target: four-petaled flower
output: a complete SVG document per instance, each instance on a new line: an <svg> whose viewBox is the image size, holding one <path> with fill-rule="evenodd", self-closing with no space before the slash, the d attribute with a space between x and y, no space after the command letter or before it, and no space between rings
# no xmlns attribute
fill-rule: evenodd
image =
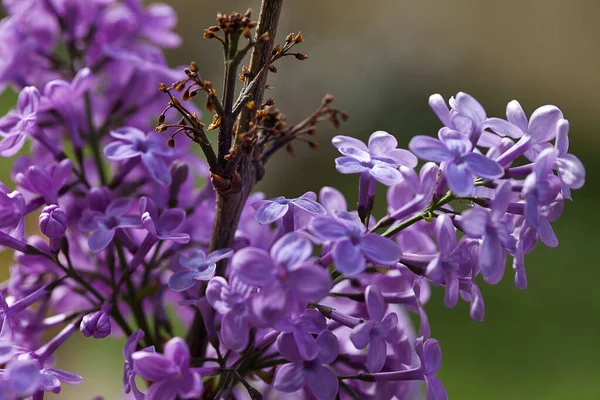
<svg viewBox="0 0 600 400"><path fill-rule="evenodd" d="M32 86L28 86L21 90L18 97L16 110L10 112L0 119L0 136L4 136L0 144L0 156L7 157L11 157L21 150L28 134L34 134L37 129L37 113L40 103L40 93L38 89Z"/></svg>
<svg viewBox="0 0 600 400"><path fill-rule="evenodd" d="M221 249L213 252L206 256L202 250L197 250L188 255L182 255L179 260L184 270L175 272L169 279L168 284L171 289L175 291L183 291L189 289L198 281L208 281L215 275L216 267L216 263L222 259L229 258L233 255L233 250L229 249Z"/></svg>

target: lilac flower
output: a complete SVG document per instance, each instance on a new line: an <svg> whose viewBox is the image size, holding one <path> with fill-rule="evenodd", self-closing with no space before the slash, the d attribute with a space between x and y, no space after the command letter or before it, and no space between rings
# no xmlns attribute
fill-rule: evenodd
<svg viewBox="0 0 600 400"><path fill-rule="evenodd" d="M272 247L270 252L256 248L245 248L237 252L232 258L232 268L233 274L246 283L263 289L259 296L255 296L252 303L253 311L259 319L266 323L277 321L294 302L306 303L319 301L327 294L331 286L331 280L326 270L322 267L313 263L309 259L312 253L312 246L308 239L296 233L289 233L280 238Z"/></svg>
<svg viewBox="0 0 600 400"><path fill-rule="evenodd" d="M145 335L142 330L138 330L131 335L127 340L123 349L123 354L125 361L124 363L123 380L124 393L128 394L132 391L136 400L140 400L144 399L144 395L137 387L135 380L136 373L134 369L134 361L132 356L136 352L136 348ZM151 353L155 353L154 347L150 346L142 350Z"/></svg>
<svg viewBox="0 0 600 400"><path fill-rule="evenodd" d="M403 179L398 183L388 189L387 196L389 217L397 221L407 217L418 211L424 210L432 200L437 179L438 169L437 165L433 163L426 163L422 167L418 176L413 169L405 167L400 167Z"/></svg>
<svg viewBox="0 0 600 400"><path fill-rule="evenodd" d="M513 252L516 250L516 240L511 234L506 216L506 211L511 199L512 193L512 188L510 182L505 181L499 187L495 197L492 201L490 210L485 209L477 206L464 212L460 221L460 225L466 234L472 237L484 239L479 249L479 260L482 274L488 283L498 283L502 277L505 263L504 249Z"/></svg>
<svg viewBox="0 0 600 400"><path fill-rule="evenodd" d="M198 281L209 281L215 274L217 262L226 258L230 258L233 254L232 249L222 249L212 252L207 257L203 251L197 250L191 254L180 256L180 264L186 269L185 270L175 272L169 279L168 284L170 289L177 291L183 291L189 289Z"/></svg>
<svg viewBox="0 0 600 400"><path fill-rule="evenodd" d="M438 94L431 95L429 99L429 104L440 120L446 127L460 132L467 136L474 146L478 143L484 128L484 123L487 119L485 110L475 98L464 92L458 92L455 96L450 98L449 102L451 109L450 111L442 96Z"/></svg>
<svg viewBox="0 0 600 400"><path fill-rule="evenodd" d="M23 173L17 173L15 180L22 188L32 193L40 194L48 204L56 204L58 201L58 192L67 182L71 173L72 167L72 163L68 158L58 163L54 163L46 168L37 165L31 166Z"/></svg>
<svg viewBox="0 0 600 400"><path fill-rule="evenodd" d="M574 155L568 153L569 141L568 137L569 125L568 120L562 119L558 121L557 130L557 135L555 145L557 156L555 163L559 178L562 183L562 193L565 198L571 199L570 189L578 189L582 187L585 181L585 168L579 159Z"/></svg>
<svg viewBox="0 0 600 400"><path fill-rule="evenodd" d="M104 212L89 210L85 210L79 222L79 229L84 232L93 232L88 239L88 246L92 252L97 253L106 248L112 241L118 229L140 227L140 217L126 214L130 206L130 200L125 198L120 198L113 201L109 204Z"/></svg>
<svg viewBox="0 0 600 400"><path fill-rule="evenodd" d="M263 200L253 203L252 207L256 209L255 219L261 224L269 224L283 218L284 229L286 233L302 227L298 220L302 215L296 211L301 210L311 216L318 216L326 215L326 210L322 205L315 201L316 195L310 191L298 198L292 199L287 199L284 197L279 197L269 200Z"/></svg>
<svg viewBox="0 0 600 400"><path fill-rule="evenodd" d="M65 212L55 204L54 204L44 207L39 217L39 227L42 233L51 239L59 239L64 236L67 228L67 218Z"/></svg>
<svg viewBox="0 0 600 400"><path fill-rule="evenodd" d="M395 137L384 131L376 131L369 137L368 147L361 141L352 137L342 136L337 136L333 138L332 143L344 156L336 159L336 168L340 173L347 174L368 172L373 178L381 183L389 186L397 182L401 176L397 169L398 166L403 165L414 168L417 164L417 159L413 154L406 150L397 148L398 143Z"/></svg>
<svg viewBox="0 0 600 400"><path fill-rule="evenodd" d="M183 339L176 337L167 342L164 347L164 355L146 351L138 351L132 354L132 358L135 372L143 378L152 382L146 396L146 400L173 400L178 396L184 399L200 397L203 391L202 378L198 372L189 367L190 361L190 354L187 345Z"/></svg>
<svg viewBox="0 0 600 400"><path fill-rule="evenodd" d="M171 177L166 160L171 152L164 141L156 134L151 133L147 136L139 129L132 127L126 127L111 131L110 135L118 140L111 143L105 147L104 153L108 159L115 160L124 160L139 157L153 180L161 185L168 186L171 182Z"/></svg>
<svg viewBox="0 0 600 400"><path fill-rule="evenodd" d="M462 255L457 242L456 231L452 222L451 218L446 215L441 215L436 220L436 240L439 248L439 252L427 266L426 275L433 283L438 284L445 283L446 289L444 302L447 307L453 307L458 302L459 288L458 271Z"/></svg>
<svg viewBox="0 0 600 400"><path fill-rule="evenodd" d="M527 176L523 184L522 196L525 201L525 218L528 223L537 228L539 225L539 211L540 207L548 204L556 198L560 190L560 180L553 174L553 167L555 163L557 154L555 150L551 148L547 148L538 155L533 166L533 172Z"/></svg>
<svg viewBox="0 0 600 400"><path fill-rule="evenodd" d="M319 199L321 203L327 211L327 215L334 216L339 212L344 211L348 211L347 207L347 203L345 198L343 194L338 190L332 187L323 187L319 193Z"/></svg>
<svg viewBox="0 0 600 400"><path fill-rule="evenodd" d="M24 230L25 200L21 193L17 191L10 191L4 184L0 182L0 231L11 235L18 239L23 238Z"/></svg>
<svg viewBox="0 0 600 400"><path fill-rule="evenodd" d="M0 119L0 136L4 136L0 144L0 155L4 157L11 157L20 151L28 134L33 134L37 128L37 113L40 101L40 93L38 89L32 86L28 86L20 91L16 109Z"/></svg>
<svg viewBox="0 0 600 400"><path fill-rule="evenodd" d="M463 133L447 128L441 128L438 134L439 140L426 136L416 136L409 142L409 147L418 157L429 161L444 162L443 171L451 191L457 196L467 196L472 193L474 186L474 176L490 179L500 178L504 173L503 168L496 162L479 153L473 152L473 145Z"/></svg>
<svg viewBox="0 0 600 400"><path fill-rule="evenodd" d="M61 392L61 383L66 383L70 385L75 385L81 383L83 379L77 375L63 370L52 368L42 368L37 360L25 356L12 361L7 366L5 372L9 390L19 398L30 396L38 391L51 392L57 394Z"/></svg>
<svg viewBox="0 0 600 400"><path fill-rule="evenodd" d="M424 376L426 387L427 400L447 400L448 397L445 389L441 381L434 375L439 369L441 365L441 351L438 341L434 339L430 339L424 340L424 337L420 337L415 340L415 351L419 358L421 365L421 369Z"/></svg>
<svg viewBox="0 0 600 400"><path fill-rule="evenodd" d="M226 280L221 277L215 277L208 283L206 291L206 298L208 302L219 314L223 315L220 332L223 343L227 348L238 352L243 350L248 345L250 326L250 315L248 311L248 297L252 288L234 276L230 286Z"/></svg>
<svg viewBox="0 0 600 400"><path fill-rule="evenodd" d="M170 240L179 243L188 243L190 240L190 236L186 233L175 232L182 225L185 220L186 215L184 210L178 209L169 209L165 211L157 218L155 214L149 211L144 212L141 217L142 226L155 238L162 240Z"/></svg>
<svg viewBox="0 0 600 400"><path fill-rule="evenodd" d="M139 21L139 25L137 34L160 46L168 48L179 47L182 38L171 30L177 25L177 16L172 7L166 4L160 3L150 4L145 10L142 4L142 0L127 0L126 3L129 9L134 13L133 17L135 21Z"/></svg>
<svg viewBox="0 0 600 400"><path fill-rule="evenodd" d="M301 314L295 317L288 317L284 318L275 325L275 328L281 331L281 336L289 335L295 343L299 353L303 359L308 361L313 360L317 357L319 350L318 344L313 335L320 333L327 328L325 317L318 311L314 309L307 309ZM287 342L290 340L284 337L281 342Z"/></svg>
<svg viewBox="0 0 600 400"><path fill-rule="evenodd" d="M367 369L371 372L379 372L385 364L387 352L387 343L393 344L397 342L400 337L398 329L398 317L396 313L390 313L385 316L387 305L378 287L374 285L369 285L365 290L365 298L370 320L367 321L353 328L350 338L352 342L357 349L363 349L368 346Z"/></svg>
<svg viewBox="0 0 600 400"><path fill-rule="evenodd" d="M388 266L395 265L401 258L401 250L393 241L373 233L367 233L363 224L353 215L343 212L338 214L338 218L324 217L314 218L309 227L310 232L319 238L333 243L332 258L337 270L348 276L355 276L365 269L367 260L381 266Z"/></svg>
<svg viewBox="0 0 600 400"><path fill-rule="evenodd" d="M338 379L335 373L325 365L332 363L336 358L339 351L337 338L331 331L325 330L319 334L316 340L318 348L318 354L315 359L308 361L303 359L297 346L291 335L282 335L278 337L277 346L282 356L292 362L292 364L286 364L277 371L273 385L278 390L284 393L291 393L300 390L306 385L313 396L319 400L333 400L337 394L339 389L339 384Z"/></svg>

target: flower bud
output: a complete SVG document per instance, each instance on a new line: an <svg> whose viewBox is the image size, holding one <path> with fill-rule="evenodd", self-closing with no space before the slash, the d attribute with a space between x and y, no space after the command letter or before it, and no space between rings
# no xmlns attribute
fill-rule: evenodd
<svg viewBox="0 0 600 400"><path fill-rule="evenodd" d="M50 205L45 207L39 217L39 228L44 235L51 239L59 239L65 234L67 226L67 219L64 211L56 205Z"/></svg>
<svg viewBox="0 0 600 400"><path fill-rule="evenodd" d="M80 326L81 331L85 337L90 337L92 336L97 339L104 338L110 335L111 331L111 325L109 315L111 304L105 304L101 310L85 315L82 320Z"/></svg>
<svg viewBox="0 0 600 400"><path fill-rule="evenodd" d="M87 199L90 209L103 212L106 208L112 199L111 192L105 187L100 188L92 188L88 195Z"/></svg>

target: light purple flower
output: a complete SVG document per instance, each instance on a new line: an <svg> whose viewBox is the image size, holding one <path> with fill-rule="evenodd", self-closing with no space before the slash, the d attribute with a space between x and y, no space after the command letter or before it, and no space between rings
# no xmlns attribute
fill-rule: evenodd
<svg viewBox="0 0 600 400"><path fill-rule="evenodd" d="M368 148L361 140L346 136L337 136L332 139L332 144L344 155L335 160L336 164L336 168L340 173L347 174L368 172L374 179L385 185L391 185L397 182L401 177L397 167L404 165L413 168L417 165L417 159L412 153L407 150L397 148L398 143L395 137L384 131L376 131L369 137Z"/></svg>
<svg viewBox="0 0 600 400"><path fill-rule="evenodd" d="M475 98L468 94L463 92L459 92L449 99L450 110L441 95L437 94L431 95L429 99L429 104L440 120L446 127L460 132L467 136L473 145L477 145L483 132L486 115L485 109L481 105Z"/></svg>
<svg viewBox="0 0 600 400"><path fill-rule="evenodd" d="M232 257L232 268L233 274L246 283L263 289L259 295L253 297L252 308L259 321L266 323L275 322L281 318L287 309L295 302L305 303L319 301L327 294L331 286L331 279L325 269L309 260L312 254L312 245L308 239L296 233L290 233L285 235L274 244L269 252L262 249L249 247L240 250Z"/></svg>
<svg viewBox="0 0 600 400"><path fill-rule="evenodd" d="M329 368L325 365L332 363L337 357L339 350L338 339L331 331L325 330L319 334L316 340L318 348L318 354L315 359L308 361L303 359L297 347L296 343L291 335L280 335L277 341L277 346L282 356L293 363L286 364L277 371L273 385L278 390L284 393L293 393L307 386L314 397L319 400L333 400L337 394L339 389L339 383L336 374Z"/></svg>
<svg viewBox="0 0 600 400"><path fill-rule="evenodd" d="M248 344L250 328L250 316L248 310L248 298L252 288L236 277L233 277L231 286L223 277L215 277L209 281L206 291L206 298L208 302L218 313L223 315L220 333L223 343L227 348L238 352L243 350Z"/></svg>
<svg viewBox="0 0 600 400"><path fill-rule="evenodd" d="M385 363L387 354L387 343L394 344L400 339L400 333L398 329L398 317L396 313L390 313L385 315L387 305L382 294L376 285L369 285L365 290L365 296L366 304L369 316L369 320L354 327L350 335L350 339L357 349L363 349L368 346L367 369L371 372L379 372L383 367Z"/></svg>
<svg viewBox="0 0 600 400"><path fill-rule="evenodd" d="M547 205L556 199L561 189L561 184L559 178L554 175L553 170L556 160L557 152L552 148L548 148L539 153L533 165L533 172L527 176L523 184L522 196L525 201L525 208L524 213L526 221L537 229L539 221L539 211L541 206Z"/></svg>
<svg viewBox="0 0 600 400"><path fill-rule="evenodd" d="M171 6L163 3L158 3L150 4L144 9L142 4L142 0L127 0L126 3L128 7L134 14L133 18L139 23L137 34L142 37L159 46L169 48L178 47L181 43L181 36L171 31L177 25L177 15Z"/></svg>
<svg viewBox="0 0 600 400"><path fill-rule="evenodd" d="M497 191L494 199L492 200L490 210L476 206L462 214L460 221L460 225L466 234L472 237L483 239L479 251L479 260L482 274L486 281L493 284L499 282L503 275L505 262L505 250L513 253L516 249L516 240L511 234L509 228L511 224L507 219L506 214L507 208L511 200L512 192L512 187L509 181L505 181L500 186Z"/></svg>
<svg viewBox="0 0 600 400"><path fill-rule="evenodd" d="M67 182L70 176L72 169L72 163L68 158L60 162L52 164L46 167L39 165L30 166L24 173L17 173L15 180L22 188L32 193L40 194L44 199L47 204L58 204L58 192Z"/></svg>
<svg viewBox="0 0 600 400"><path fill-rule="evenodd" d="M284 197L279 197L269 200L263 200L253 203L252 206L256 211L255 220L261 224L270 224L283 218L284 229L286 233L303 228L307 221L302 221L303 217L309 216L321 216L326 215L327 211L322 205L315 201L317 196L312 192L308 192L298 198L292 199L287 199Z"/></svg>
<svg viewBox="0 0 600 400"><path fill-rule="evenodd" d="M79 222L79 229L84 232L93 232L88 239L88 245L91 251L95 253L99 252L107 247L112 241L115 235L116 229L131 228L139 228L141 224L139 216L130 215L126 214L131 204L130 200L126 198L120 198L114 200L109 204L104 212L89 210L85 210Z"/></svg>
<svg viewBox="0 0 600 400"><path fill-rule="evenodd" d="M434 375L439 369L441 365L441 350L438 341L434 339L430 339L424 340L424 337L420 337L415 340L415 351L419 358L421 365L421 369L425 379L427 400L447 400L448 396L442 382Z"/></svg>
<svg viewBox="0 0 600 400"><path fill-rule="evenodd" d="M4 136L0 144L0 155L4 157L11 157L21 150L28 134L33 134L35 130L39 129L37 126L37 113L40 102L40 93L38 89L32 86L28 86L21 90L18 97L16 110L12 111L0 119L0 136Z"/></svg>
<svg viewBox="0 0 600 400"><path fill-rule="evenodd" d="M38 361L29 357L24 355L24 356L10 362L7 366L5 372L9 388L18 398L30 396L38 391L51 392L57 395L61 390L61 383L66 383L70 385L75 385L81 383L83 378L73 373L58 369L41 367Z"/></svg>
<svg viewBox="0 0 600 400"><path fill-rule="evenodd" d="M334 243L332 253L333 261L337 270L348 276L354 276L360 273L366 268L366 260L384 267L394 265L400 260L402 254L400 248L392 240L373 233L367 233L364 225L352 214L343 212L338 214L338 218L324 217L315 218L311 223L309 229L312 234L321 239Z"/></svg>
<svg viewBox="0 0 600 400"><path fill-rule="evenodd" d="M136 352L136 348L145 335L142 330L138 330L129 337L126 342L123 349L124 364L123 377L123 387L126 394L132 392L136 400L143 400L145 395L138 389L135 381L136 373L134 369L134 362L132 355ZM155 353L154 345L141 350L146 352Z"/></svg>
<svg viewBox="0 0 600 400"><path fill-rule="evenodd" d="M200 397L203 391L202 378L199 372L190 367L190 353L187 345L183 339L176 337L167 342L164 347L164 355L146 351L137 351L131 355L135 372L143 378L152 382L146 396L146 400L173 400L178 396L185 399Z"/></svg>
<svg viewBox="0 0 600 400"><path fill-rule="evenodd" d="M438 166L433 163L426 163L422 167L418 176L413 169L405 167L400 167L402 178L399 183L389 188L387 193L388 209L389 217L395 220L401 220L417 212L424 210L432 200L437 179L438 171Z"/></svg>
<svg viewBox="0 0 600 400"><path fill-rule="evenodd" d="M187 243L191 240L189 234L185 233L177 232L178 228L185 222L186 215L184 210L174 208L166 210L157 218L155 214L154 217L151 212L147 211L142 214L141 219L142 226L154 237L161 240L169 240L178 243Z"/></svg>
<svg viewBox="0 0 600 400"><path fill-rule="evenodd" d="M190 288L198 281L209 281L215 275L216 267L216 263L222 259L229 258L233 255L232 249L222 249L212 252L207 257L203 251L197 250L190 254L186 255L182 255L179 260L181 265L185 270L175 272L169 279L168 284L171 289L175 291L183 291Z"/></svg>
<svg viewBox="0 0 600 400"><path fill-rule="evenodd" d="M496 162L479 153L473 151L473 145L465 134L448 128L441 128L438 134L439 140L428 136L415 136L408 145L412 152L422 159L435 162L444 162L443 171L451 191L457 196L467 196L472 193L474 186L474 176L490 179L500 178L504 173L503 168Z"/></svg>
<svg viewBox="0 0 600 400"><path fill-rule="evenodd" d="M558 121L557 130L557 135L555 145L557 156L555 163L559 178L562 183L562 194L567 199L571 199L570 189L578 189L582 187L585 181L585 168L580 160L574 155L568 153L569 141L568 137L569 125L568 120L562 119Z"/></svg>
<svg viewBox="0 0 600 400"><path fill-rule="evenodd" d="M282 332L281 335L289 335L295 342L299 353L303 359L309 361L315 359L319 352L319 347L314 335L321 333L327 327L325 317L318 311L314 309L307 309L299 315L295 317L286 317L279 321L275 326L276 329ZM290 339L286 338L281 340L286 342Z"/></svg>
<svg viewBox="0 0 600 400"><path fill-rule="evenodd" d="M19 191L10 191L4 184L0 182L0 231L7 233L18 239L22 239L24 232L24 218L26 206L24 197Z"/></svg>
<svg viewBox="0 0 600 400"><path fill-rule="evenodd" d="M158 183L166 186L170 185L172 179L167 165L166 158L172 153L160 136L153 133L147 135L139 129L132 127L125 127L110 132L111 136L118 140L111 143L105 147L104 153L108 159L115 160L124 160L139 157L153 180Z"/></svg>

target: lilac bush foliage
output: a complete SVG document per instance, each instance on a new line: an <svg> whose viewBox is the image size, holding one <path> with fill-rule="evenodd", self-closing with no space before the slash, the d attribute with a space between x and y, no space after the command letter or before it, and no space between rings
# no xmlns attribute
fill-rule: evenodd
<svg viewBox="0 0 600 400"><path fill-rule="evenodd" d="M479 284L500 282L510 258L517 288L526 288L525 257L539 242L554 248L559 242L551 225L586 178L584 166L568 149L569 124L558 107L545 105L527 116L517 101L508 103L505 118L490 117L476 99L461 91L447 102L437 93L428 102L443 125L436 136L415 136L404 150L390 133L375 131L366 143L347 136L334 136L332 143L341 153L334 166L341 174L359 174L356 211L336 188L328 187L291 199L252 193L273 153L302 141L316 148L312 138L319 120L330 120L336 128L347 115L331 106L334 97L328 94L313 115L291 126L271 99L263 100L267 75L281 58L307 59L293 49L304 40L301 34L291 34L275 47L275 30L283 0L263 0L259 22L244 14L217 15L217 25L204 30L204 38L220 40L225 50L225 90L221 97L208 81L202 79L194 62L186 69L168 68L162 49L179 46L175 12L166 4L143 5L141 0L3 0L7 17L0 22L0 86L18 93L16 107L0 119L0 156L13 159L12 182L0 183L0 247L14 250L14 261L0 294L0 399L38 399L88 378L61 369L56 350L76 334L89 339L127 338L123 351L123 391L136 399L242 398L371 399L448 399L442 382L436 377L443 358L425 310L431 286L444 287L444 305L454 307L461 298L470 304L470 316L477 321L484 319L485 307ZM388 187L386 215L376 219L372 214L378 182ZM199 109L189 100L205 93L210 126L201 123ZM25 228L25 217L37 217L40 234ZM173 334L175 322L187 329L187 341ZM237 96L234 85L241 78L243 87ZM416 314L420 324L412 326L410 313ZM239 65L251 53L250 67Z"/></svg>

